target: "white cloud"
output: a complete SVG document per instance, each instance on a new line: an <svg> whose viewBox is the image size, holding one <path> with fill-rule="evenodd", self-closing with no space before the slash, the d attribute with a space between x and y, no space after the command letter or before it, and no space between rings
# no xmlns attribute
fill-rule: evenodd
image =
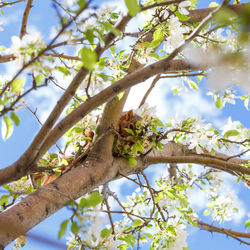
<svg viewBox="0 0 250 250"><path fill-rule="evenodd" d="M22 14L22 10L17 10L13 12L12 13L7 15L8 16L1 16L0 18L0 22L2 22L4 26L10 25L11 24L16 23L20 21L20 16L22 16L23 12Z"/></svg>

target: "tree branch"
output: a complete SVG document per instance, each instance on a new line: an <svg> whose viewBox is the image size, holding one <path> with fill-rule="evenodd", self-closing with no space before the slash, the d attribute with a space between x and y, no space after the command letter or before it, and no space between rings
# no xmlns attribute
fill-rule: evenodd
<svg viewBox="0 0 250 250"><path fill-rule="evenodd" d="M168 162L176 162L177 160L173 154L177 154L184 157L195 154L186 147L172 143L165 144L162 153L154 150L145 158L141 157L137 157L137 165L134 167L130 167L127 160L123 158L112 158L108 161L97 154L90 154L85 162L77 167L66 173L45 187L29 195L13 206L6 210L0 213L0 244L4 247L20 235L22 235L36 225L64 206L69 201L69 197L76 199L89 192L95 188L117 178L122 178L122 175L126 176L140 172L153 163ZM238 159L232 159L228 162L235 168L240 164L246 162L246 161ZM208 163L210 165L214 168L219 169L221 165L216 166L214 161L212 164ZM188 162L198 163L194 157ZM165 156L165 160L160 159L160 155ZM220 157L227 157L224 155L220 154ZM224 162L218 162L224 165Z"/></svg>
<svg viewBox="0 0 250 250"><path fill-rule="evenodd" d="M20 35L21 40L22 38L27 32L27 24L29 13L32 7L33 0L28 0L28 1L23 15L21 28Z"/></svg>
<svg viewBox="0 0 250 250"><path fill-rule="evenodd" d="M232 230L215 226L208 224L205 223L201 221L197 221L198 227L199 227L204 230L206 230L210 232L215 232L224 234L233 238L237 240L242 243L249 245L250 245L250 242L247 242L239 238L246 238L250 239L250 233L245 233Z"/></svg>

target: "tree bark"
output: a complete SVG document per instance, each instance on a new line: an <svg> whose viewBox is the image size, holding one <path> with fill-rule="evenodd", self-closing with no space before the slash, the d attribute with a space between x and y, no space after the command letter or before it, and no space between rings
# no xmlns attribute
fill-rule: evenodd
<svg viewBox="0 0 250 250"><path fill-rule="evenodd" d="M134 167L130 167L126 159L122 158L116 158L110 157L109 159L101 157L100 154L93 153L89 155L86 161L70 171L64 174L56 180L35 192L29 195L13 206L0 213L0 246L4 247L19 236L24 234L36 225L63 207L70 200L74 200L91 191L97 187L111 181L122 177L120 174L127 176L133 174L138 173L152 164L159 163L181 162L177 158L183 157L182 163L201 163L201 158L205 159L209 158L211 160L206 162L206 165L221 170L223 166L227 171L227 165L219 165L226 162L222 160L216 163L211 161L212 157L201 155L197 155L192 151L187 149L187 147L170 142L164 146L162 152L154 150L145 156L141 156L137 158L137 165ZM248 173L249 169L238 165L248 162L240 159L231 159L227 162L231 169L233 166L235 171L242 168ZM227 159L227 156L219 153L216 157Z"/></svg>

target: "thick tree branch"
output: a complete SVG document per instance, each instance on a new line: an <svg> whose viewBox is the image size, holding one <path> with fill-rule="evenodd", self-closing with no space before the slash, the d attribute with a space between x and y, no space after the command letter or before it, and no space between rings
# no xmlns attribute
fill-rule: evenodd
<svg viewBox="0 0 250 250"><path fill-rule="evenodd" d="M220 153L216 153L214 157L208 154L201 155L197 154L194 150L190 150L185 146L176 144L172 142L168 142L170 143L166 144L162 151L160 152L153 150L150 154L146 155L145 159L148 164L167 163L192 163L204 165L232 174L234 173L250 175L250 168L242 166L242 164L247 164L249 161L236 158L228 160L228 156ZM169 147L174 147L174 152L171 156L169 153Z"/></svg>
<svg viewBox="0 0 250 250"><path fill-rule="evenodd" d="M137 165L134 167L130 167L126 159L122 158L111 158L109 159L100 157L100 155L95 153L91 154L84 163L64 174L53 182L47 185L43 188L34 193L29 195L13 206L0 213L0 245L5 246L15 239L17 237L23 234L61 208L71 199L76 199L89 192L95 188L112 180L140 172L153 163L166 162L164 163L178 162L174 155L186 157L194 155L194 152L187 149L187 147L170 142L164 146L163 151L159 152L154 150L144 158L145 157L137 157ZM239 159L230 159L230 164L236 169L239 164L247 162ZM209 162L207 165L217 169L223 166L224 162ZM191 160L185 162L191 163L199 163L194 156ZM227 156L220 154L220 157L226 158Z"/></svg>

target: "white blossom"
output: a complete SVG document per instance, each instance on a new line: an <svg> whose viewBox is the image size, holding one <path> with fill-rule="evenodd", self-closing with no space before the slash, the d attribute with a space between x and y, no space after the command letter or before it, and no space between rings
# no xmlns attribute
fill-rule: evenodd
<svg viewBox="0 0 250 250"><path fill-rule="evenodd" d="M223 194L219 196L218 197L214 202L213 209L214 212L212 216L214 221L215 220L219 221L222 223L224 221L228 221L232 220L232 216L236 213L237 202L237 198L235 194L236 193L230 192L227 194Z"/></svg>
<svg viewBox="0 0 250 250"><path fill-rule="evenodd" d="M20 192L25 192L29 189L30 185L30 180L28 180L24 178L22 179L21 179L18 181L17 181L10 183L10 188L13 192L22 193Z"/></svg>
<svg viewBox="0 0 250 250"><path fill-rule="evenodd" d="M15 244L13 248L13 250L21 249L23 246L24 245L27 243L27 239L25 235L23 235L19 236L15 241Z"/></svg>
<svg viewBox="0 0 250 250"><path fill-rule="evenodd" d="M191 3L190 1L184 1L180 3L179 2L178 9L179 7L179 12L184 15L188 15L189 13L188 8L190 7Z"/></svg>
<svg viewBox="0 0 250 250"><path fill-rule="evenodd" d="M63 5L66 7L70 7L79 1L77 0L64 0Z"/></svg>
<svg viewBox="0 0 250 250"><path fill-rule="evenodd" d="M187 93L188 91L188 89L183 82L179 84L172 87L172 90L176 91L176 93L179 97L182 91L183 92Z"/></svg>
<svg viewBox="0 0 250 250"><path fill-rule="evenodd" d="M12 36L11 41L12 39L12 44L10 48L7 51L14 54L17 58L15 62L19 67L21 67L26 63L28 62L39 53L40 50L46 47L45 43L42 39L40 33L33 33L31 34L27 34L20 39L20 38L16 36ZM37 66L39 69L39 65L32 65L32 66L34 70Z"/></svg>
<svg viewBox="0 0 250 250"><path fill-rule="evenodd" d="M184 38L184 37L183 33L187 32L187 28L182 27L182 25L178 18L176 16L172 15L169 19L169 26L168 24L169 30L169 35L163 46L163 48L166 52L170 52L174 49L178 47L183 42Z"/></svg>
<svg viewBox="0 0 250 250"><path fill-rule="evenodd" d="M185 225L181 224L176 227L176 237L175 241L171 242L170 243L168 249L175 250L181 250L184 248L182 247L187 247L187 241L186 243L187 235L188 235L186 229Z"/></svg>
<svg viewBox="0 0 250 250"><path fill-rule="evenodd" d="M156 111L156 106L154 106L150 107L147 103L144 103L141 107L136 109L135 112L135 113L143 118L151 117L155 117Z"/></svg>

